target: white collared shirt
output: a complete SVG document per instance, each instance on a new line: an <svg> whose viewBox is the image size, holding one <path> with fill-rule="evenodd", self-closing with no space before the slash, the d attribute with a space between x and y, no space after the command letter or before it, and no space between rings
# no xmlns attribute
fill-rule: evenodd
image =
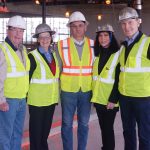
<svg viewBox="0 0 150 150"><path fill-rule="evenodd" d="M84 43L85 39L84 37L82 41L78 41L72 37L74 41L74 43L80 46Z"/></svg>

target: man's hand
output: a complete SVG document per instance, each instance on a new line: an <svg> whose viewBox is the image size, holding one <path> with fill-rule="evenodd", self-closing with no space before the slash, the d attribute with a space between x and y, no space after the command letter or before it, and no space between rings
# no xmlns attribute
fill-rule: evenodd
<svg viewBox="0 0 150 150"><path fill-rule="evenodd" d="M107 108L108 109L113 109L115 107L115 103L109 102L108 101Z"/></svg>
<svg viewBox="0 0 150 150"><path fill-rule="evenodd" d="M0 104L0 111L8 111L9 110L9 106L7 102L3 102L5 103Z"/></svg>

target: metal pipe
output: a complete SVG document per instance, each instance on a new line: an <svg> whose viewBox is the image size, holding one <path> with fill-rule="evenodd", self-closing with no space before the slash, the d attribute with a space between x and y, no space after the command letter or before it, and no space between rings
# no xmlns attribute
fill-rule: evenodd
<svg viewBox="0 0 150 150"><path fill-rule="evenodd" d="M139 17L142 23L142 18L141 20L142 16L142 0L135 0L134 6L138 13ZM141 24L139 29L142 30L142 26Z"/></svg>
<svg viewBox="0 0 150 150"><path fill-rule="evenodd" d="M139 10L143 9L142 8L142 0L135 0L135 8Z"/></svg>
<svg viewBox="0 0 150 150"><path fill-rule="evenodd" d="M43 0L42 3L42 23L46 23L46 0Z"/></svg>

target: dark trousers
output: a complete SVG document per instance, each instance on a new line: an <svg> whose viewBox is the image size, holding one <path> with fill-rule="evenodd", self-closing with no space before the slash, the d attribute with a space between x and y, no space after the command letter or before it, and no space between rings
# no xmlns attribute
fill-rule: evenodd
<svg viewBox="0 0 150 150"><path fill-rule="evenodd" d="M123 132L125 143L125 150L137 150L136 128L136 124L137 122L138 132L139 142L139 146L138 150L150 150L150 100L143 100L145 99L137 100L136 98L132 98L123 96L121 96L119 101L120 101L121 116L123 125Z"/></svg>
<svg viewBox="0 0 150 150"><path fill-rule="evenodd" d="M107 110L106 108L102 108L101 105L97 104L93 106L97 107L96 108L97 115L99 120L99 124L101 129L102 139L102 143L103 145L102 150L114 150L115 148L115 144L114 129L114 122L116 114L116 113L118 110L118 108L116 108L112 110Z"/></svg>
<svg viewBox="0 0 150 150"><path fill-rule="evenodd" d="M29 121L29 126L30 144L30 150L48 150L48 145L47 141L49 133L51 128L53 117L54 112L55 108L55 103L54 105L48 106L38 107L29 105L29 112L30 116Z"/></svg>

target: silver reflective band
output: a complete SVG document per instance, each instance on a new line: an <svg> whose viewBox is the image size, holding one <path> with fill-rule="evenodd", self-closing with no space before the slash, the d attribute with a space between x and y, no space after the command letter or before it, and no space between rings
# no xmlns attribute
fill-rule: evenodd
<svg viewBox="0 0 150 150"><path fill-rule="evenodd" d="M150 67L142 67L141 65L141 61L142 53L144 49L145 48L143 48L146 42L146 41L148 38L149 37L145 36L142 41L140 47L139 46L138 52L136 56L136 67L134 68L126 67L122 67L120 68L121 72L150 72Z"/></svg>
<svg viewBox="0 0 150 150"><path fill-rule="evenodd" d="M143 53L144 48L143 48L145 44L147 39L148 39L147 35L146 37L144 37L140 46L138 50L138 52L136 56L136 68L142 67L141 66L141 58L140 58L142 55L142 51Z"/></svg>
<svg viewBox="0 0 150 150"><path fill-rule="evenodd" d="M90 40L90 44L91 52L92 59L90 65L92 66L95 59L94 50L94 40Z"/></svg>
<svg viewBox="0 0 150 150"><path fill-rule="evenodd" d="M114 79L110 79L109 77L109 79L101 78L102 77L98 78L98 76L93 76L93 80L96 81L100 81L104 83L106 83L113 84L115 80Z"/></svg>
<svg viewBox="0 0 150 150"><path fill-rule="evenodd" d="M11 78L17 77L21 77L29 75L29 72L13 72L11 73L7 73L7 77L13 77Z"/></svg>
<svg viewBox="0 0 150 150"><path fill-rule="evenodd" d="M11 78L20 77L26 76L29 75L29 72L14 72L10 73L7 73L7 77Z"/></svg>
<svg viewBox="0 0 150 150"><path fill-rule="evenodd" d="M98 76L93 76L93 80L98 80L104 83L107 83L112 84L116 81L112 78L115 67L116 69L117 60L118 62L118 57L119 57L121 52L123 48L122 46L119 51L115 53L117 54L114 55L114 59L113 59L111 64L110 67L109 71L108 72L108 77L107 78L103 78L99 77L98 79Z"/></svg>
<svg viewBox="0 0 150 150"><path fill-rule="evenodd" d="M55 83L59 81L59 78L54 78L56 79L31 79L30 83L34 83L43 84L50 84Z"/></svg>
<svg viewBox="0 0 150 150"><path fill-rule="evenodd" d="M108 73L108 80L111 80L112 78L113 73L118 60L118 56L119 57L122 50L122 47L121 50L117 52L116 53L114 56L114 60L113 58L112 62L110 66L110 69Z"/></svg>
<svg viewBox="0 0 150 150"><path fill-rule="evenodd" d="M68 48L67 38L66 40L63 40L63 49L61 50L63 50L65 62L67 66L70 66L69 58L68 54L68 50L69 46Z"/></svg>
<svg viewBox="0 0 150 150"><path fill-rule="evenodd" d="M41 74L41 80L46 80L46 73L45 66L44 66L39 54L37 51L33 51L33 55L36 57L40 64ZM32 79L31 78L31 80L32 80Z"/></svg>
<svg viewBox="0 0 150 150"><path fill-rule="evenodd" d="M12 55L11 54L9 49L7 45L5 44L7 43L2 43L3 46L6 50L6 52L10 61L11 67L12 72L8 73L7 72L7 77L12 78L18 77L22 77L30 74L29 73L29 72L24 71L26 72L17 72L16 65L16 63Z"/></svg>
<svg viewBox="0 0 150 150"><path fill-rule="evenodd" d="M5 49L7 54L10 61L12 72L16 73L16 63L13 57L10 52L9 48L7 47L6 43L2 43L2 44ZM12 66L13 66L13 67L12 68Z"/></svg>
<svg viewBox="0 0 150 150"><path fill-rule="evenodd" d="M126 68L122 67L120 68L121 72L150 72L150 67L145 67L139 68L141 67L137 68Z"/></svg>
<svg viewBox="0 0 150 150"><path fill-rule="evenodd" d="M41 58L40 57L39 53L37 51L33 51L33 55L36 57L40 64L41 74L41 79L36 79L32 78L30 82L30 83L45 84L51 84L59 81L59 78L50 79L46 79L46 73L45 66L44 66Z"/></svg>
<svg viewBox="0 0 150 150"><path fill-rule="evenodd" d="M63 68L63 73L91 73L92 71L92 69L73 69L67 68Z"/></svg>

